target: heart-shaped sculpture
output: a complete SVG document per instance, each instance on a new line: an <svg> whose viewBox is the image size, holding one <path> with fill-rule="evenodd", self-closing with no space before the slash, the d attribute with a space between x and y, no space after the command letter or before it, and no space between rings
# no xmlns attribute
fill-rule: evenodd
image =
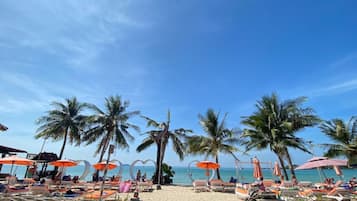
<svg viewBox="0 0 357 201"><path fill-rule="evenodd" d="M146 160L135 160L130 166L130 175L132 179L132 180L136 180L136 177L134 175L133 170L134 172L134 167L137 162L141 162L142 164L146 164L147 162L151 162L155 165L154 166L156 170L156 162L154 160L148 159Z"/></svg>
<svg viewBox="0 0 357 201"><path fill-rule="evenodd" d="M192 183L194 180L192 176L192 174L191 167L192 163L196 163L195 164L199 162L198 160L194 160L190 162L188 166L188 176ZM210 178L209 179L210 182L213 178L214 180L215 175L215 171L216 170L212 169L212 174Z"/></svg>
<svg viewBox="0 0 357 201"><path fill-rule="evenodd" d="M78 160L74 162L81 163L79 162L84 162L85 166L85 168L82 174L79 178L79 180L85 180L90 171L91 164L87 161L85 160Z"/></svg>

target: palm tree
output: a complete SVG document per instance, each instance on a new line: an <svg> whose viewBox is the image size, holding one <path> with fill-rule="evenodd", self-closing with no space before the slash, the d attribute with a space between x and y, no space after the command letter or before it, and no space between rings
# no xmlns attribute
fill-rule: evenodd
<svg viewBox="0 0 357 201"><path fill-rule="evenodd" d="M88 107L97 114L92 115L87 118L88 129L84 132L83 140L88 145L98 141L97 148L94 155L100 154L99 162L101 162L105 153L108 149L110 144L113 142L116 147L123 148L129 148L128 140L133 140L134 138L129 132L129 128L139 131L139 127L135 125L128 122L129 119L134 116L139 114L139 111L126 112L129 105L129 101L122 101L120 96L111 96L105 99L105 107L106 111L103 111L93 104Z"/></svg>
<svg viewBox="0 0 357 201"><path fill-rule="evenodd" d="M153 127L156 129L148 131L145 133L147 136L137 148L137 152L141 152L149 147L155 143L157 147L156 162L156 168L154 178L154 182L158 184L158 180L159 174L161 179L162 174L162 166L164 158L167 145L170 139L172 143L174 152L178 155L182 161L184 157L184 151L185 149L184 144L181 140L181 138L185 138L186 134L192 132L191 130L182 128L170 130L170 111L168 111L167 116L167 122L158 122L148 117L142 116L147 122L147 127ZM162 181L160 178L160 185Z"/></svg>
<svg viewBox="0 0 357 201"><path fill-rule="evenodd" d="M246 146L246 150L248 151L254 148L258 150L265 149L269 147L272 152L276 154L283 169L286 179L288 179L287 171L285 170L284 159L287 159L291 173L291 175L295 175L293 164L289 153L288 148L298 149L304 152L310 153L309 149L306 146L306 142L301 138L296 137L296 133L307 127L311 127L319 123L319 118L315 115L313 110L309 107L305 108L301 106L306 100L305 96L294 99L280 102L276 94L273 93L271 96L263 96L261 100L256 103L256 111L251 116L243 117L242 124L246 125L248 128L244 129L242 137L248 139L244 143Z"/></svg>
<svg viewBox="0 0 357 201"><path fill-rule="evenodd" d="M357 163L357 117L353 116L348 122L344 123L344 121L340 119L331 119L333 120L323 122L320 126L321 131L325 134L332 140L337 144L324 144L323 146L327 147L328 149L324 156L331 157L342 156L346 156L350 163L350 164Z"/></svg>
<svg viewBox="0 0 357 201"><path fill-rule="evenodd" d="M238 136L238 132L232 129L226 128L226 119L227 115L226 113L220 123L219 118L219 113L215 113L213 109L208 109L205 116L199 114L200 123L207 136L194 135L187 138L188 149L188 153L195 154L205 154L207 159L208 156L212 156L215 158L215 162L219 164L219 156L218 156L220 152L231 154L236 158L233 153L238 150L234 145L239 144L240 140ZM221 179L219 169L216 170L218 180Z"/></svg>
<svg viewBox="0 0 357 201"><path fill-rule="evenodd" d="M37 130L37 134L35 135L35 139L42 138L46 139L51 138L55 141L63 140L61 151L60 149L59 159L61 159L63 155L66 143L69 139L70 144L80 145L81 139L81 130L83 129L85 116L80 113L86 108L87 104L78 102L76 98L74 97L70 99L65 99L65 103L53 102L54 109L47 111L47 115L39 118L37 122L40 126Z"/></svg>

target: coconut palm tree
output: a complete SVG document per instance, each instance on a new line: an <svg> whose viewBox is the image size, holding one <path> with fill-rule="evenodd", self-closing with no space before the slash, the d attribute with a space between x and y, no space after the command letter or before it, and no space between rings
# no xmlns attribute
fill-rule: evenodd
<svg viewBox="0 0 357 201"><path fill-rule="evenodd" d="M141 152L149 147L154 144L157 146L156 163L156 168L154 178L154 182L158 184L158 178L162 176L162 166L168 142L171 140L173 147L174 152L178 155L182 161L184 157L184 149L185 151L184 143L180 140L183 138L189 133L192 132L191 130L182 128L170 130L170 111L168 111L167 116L167 122L158 122L146 116L142 116L147 122L147 127L153 127L156 129L145 132L147 136L137 148L137 152ZM160 185L162 181L160 179Z"/></svg>
<svg viewBox="0 0 357 201"><path fill-rule="evenodd" d="M314 113L314 111L309 107L304 108L302 105L306 100L305 96L294 99L280 102L276 94L273 93L271 96L263 96L261 100L256 103L256 111L251 116L243 117L242 124L248 127L243 132L242 137L248 139L243 143L246 147L247 151L254 149L261 150L269 147L272 152L276 154L283 169L287 180L288 178L284 163L284 159L287 160L292 175L295 175L293 164L289 153L288 148L298 149L304 152L310 153L309 149L306 146L306 142L301 138L296 137L296 133L307 127L311 127L318 124L320 120Z"/></svg>
<svg viewBox="0 0 357 201"><path fill-rule="evenodd" d="M219 153L221 152L231 154L236 158L233 153L239 150L235 147L240 141L238 134L236 130L226 128L226 119L227 115L226 113L221 121L219 119L219 113L215 113L213 109L208 109L205 116L199 114L200 123L207 136L195 135L187 138L188 149L188 153L193 154L205 154L206 158L210 156L214 157L216 163L219 163ZM216 169L217 179L221 179L219 169Z"/></svg>
<svg viewBox="0 0 357 201"><path fill-rule="evenodd" d="M110 144L113 143L116 147L121 148L129 148L128 140L132 140L135 138L130 134L129 129L133 129L139 132L139 127L135 125L128 122L129 119L134 116L140 113L139 111L126 112L129 105L129 101L122 101L121 96L111 96L105 99L105 112L93 104L88 107L96 113L88 117L86 121L88 127L85 131L83 136L83 140L88 145L98 141L97 149L95 151L95 155L100 154L99 162L101 162L105 153L108 149Z"/></svg>
<svg viewBox="0 0 357 201"><path fill-rule="evenodd" d="M71 144L79 145L81 141L81 131L84 125L85 116L80 113L86 108L87 104L78 102L76 98L74 97L70 99L65 99L65 103L55 102L51 103L54 109L47 111L47 115L41 117L37 120L37 124L40 125L34 138L42 138L46 139L50 138L55 141L64 140L59 154L59 159L62 158L67 140Z"/></svg>
<svg viewBox="0 0 357 201"><path fill-rule="evenodd" d="M346 124L343 120L339 119L333 119L329 121L324 121L320 126L321 131L329 137L335 144L329 143L331 144L322 144L328 149L324 156L331 157L342 156L346 156L350 163L351 164L357 163L357 117L353 116Z"/></svg>

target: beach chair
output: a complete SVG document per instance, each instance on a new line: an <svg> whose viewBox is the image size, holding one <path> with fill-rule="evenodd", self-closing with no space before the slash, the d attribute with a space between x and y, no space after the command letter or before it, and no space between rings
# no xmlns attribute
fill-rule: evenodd
<svg viewBox="0 0 357 201"><path fill-rule="evenodd" d="M223 192L224 188L223 183L224 183L223 181L218 179L215 179L210 181L210 185L209 186L212 191L218 191Z"/></svg>
<svg viewBox="0 0 357 201"><path fill-rule="evenodd" d="M236 184L236 183L227 182L223 182L223 192L230 192L234 193L235 192Z"/></svg>
<svg viewBox="0 0 357 201"><path fill-rule="evenodd" d="M141 192L152 192L153 190L153 182L150 180L143 182L137 182L137 189Z"/></svg>
<svg viewBox="0 0 357 201"><path fill-rule="evenodd" d="M209 191L209 186L207 180L196 180L191 184L193 184L193 188L195 192Z"/></svg>
<svg viewBox="0 0 357 201"><path fill-rule="evenodd" d="M50 196L51 194L51 193L47 185L37 186L33 185L29 187L30 191L33 195L39 195Z"/></svg>

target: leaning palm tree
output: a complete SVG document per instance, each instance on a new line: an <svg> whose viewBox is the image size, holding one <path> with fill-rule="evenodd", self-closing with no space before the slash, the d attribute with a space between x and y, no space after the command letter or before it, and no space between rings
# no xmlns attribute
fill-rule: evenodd
<svg viewBox="0 0 357 201"><path fill-rule="evenodd" d="M79 145L81 141L81 130L83 129L85 116L80 113L86 108L87 104L78 102L75 97L70 99L66 99L65 103L55 102L52 103L54 109L48 111L46 115L39 118L37 122L40 126L37 130L37 134L35 135L35 139L42 138L46 139L51 138L55 141L64 140L59 154L59 159L62 158L67 140L71 144Z"/></svg>
<svg viewBox="0 0 357 201"><path fill-rule="evenodd" d="M284 164L284 160L286 158L292 175L295 175L293 164L289 153L288 148L298 149L304 152L310 153L309 149L306 147L306 143L303 139L296 136L296 133L307 127L311 127L318 124L320 120L314 113L314 111L309 107L304 108L302 105L306 99L305 97L301 97L294 99L280 102L276 94L273 93L271 96L263 96L261 100L256 103L256 111L251 116L243 117L242 124L248 127L243 132L242 137L248 139L243 143L246 147L247 151L254 149L261 150L269 147L272 152L276 154L283 169L283 170L287 180L288 178L287 172Z"/></svg>
<svg viewBox="0 0 357 201"><path fill-rule="evenodd" d="M86 121L87 121L87 128L84 133L83 138L87 145L91 144L98 141L97 149L95 151L95 155L100 154L99 162L101 162L105 153L108 149L110 144L113 143L119 148L129 148L128 140L133 140L134 138L130 133L128 129L130 128L139 131L139 127L135 125L128 122L129 119L134 116L139 114L139 111L126 112L129 105L129 101L122 101L121 96L111 96L105 99L105 107L106 111L99 109L96 105L91 105L88 107L96 113L88 117Z"/></svg>
<svg viewBox="0 0 357 201"><path fill-rule="evenodd" d="M323 122L320 126L321 131L329 137L335 144L332 143L328 144L323 144L323 146L328 148L327 153L326 151L325 156L330 157L342 156L346 156L352 166L357 162L357 117L353 116L346 124L343 120L339 119L331 119L333 120Z"/></svg>
<svg viewBox="0 0 357 201"><path fill-rule="evenodd" d="M168 111L167 116L167 122L158 122L148 117L142 116L147 122L147 127L153 127L156 129L148 131L145 133L147 136L137 148L137 152L140 152L155 144L157 146L156 163L156 168L154 178L154 183L159 183L158 178L162 176L162 166L164 158L167 145L170 139L171 140L173 147L174 152L178 155L182 161L184 157L184 149L185 151L184 143L180 140L183 138L189 133L192 132L191 130L182 128L170 130L170 111ZM160 184L162 182L160 178Z"/></svg>
<svg viewBox="0 0 357 201"><path fill-rule="evenodd" d="M235 147L240 141L238 134L236 130L226 128L226 119L227 115L226 113L221 121L219 119L219 113L215 113L213 109L208 109L205 116L199 114L200 123L207 136L196 135L187 137L188 153L193 154L205 154L207 159L208 156L214 156L216 163L219 163L219 156L218 156L220 152L227 153L233 155L235 159L237 159L233 153L239 150ZM216 173L218 179L221 179L220 172L217 168Z"/></svg>

